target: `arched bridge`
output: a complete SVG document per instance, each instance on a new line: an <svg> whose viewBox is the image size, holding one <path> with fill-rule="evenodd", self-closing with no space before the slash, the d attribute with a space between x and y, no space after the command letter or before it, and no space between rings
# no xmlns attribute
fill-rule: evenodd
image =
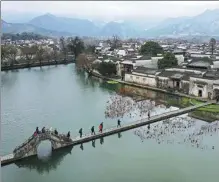
<svg viewBox="0 0 219 182"><path fill-rule="evenodd" d="M117 128L118 127L113 127L108 129L104 129L102 133L98 133L94 135L90 134L91 133L81 136L83 137L77 137L72 139L68 138L64 135L56 135L52 132L48 130L47 129L45 133L38 134L37 136L32 136L25 142L14 150L13 153L5 156L1 157L1 165L5 165L7 164L14 163L15 161L23 159L37 154L37 148L41 141L45 140L49 140L51 141L53 150L69 146L72 146L88 142L118 133L119 133L150 124L174 117L196 110L198 108L213 104L216 102L214 101L210 101L204 103L173 111L172 111L158 115L153 116L150 118L146 118L130 123L125 124L121 127Z"/></svg>
<svg viewBox="0 0 219 182"><path fill-rule="evenodd" d="M66 137L66 135L62 135L62 134L57 135L53 132L48 130L46 130L45 133L41 133L36 135L36 136L33 135L27 140L22 144L14 149L13 153L15 158L19 158L31 156L37 154L37 148L41 142L41 141L48 140L50 141L52 145L52 149L55 150L59 148L62 148L66 146L71 145L73 141L72 140L71 138Z"/></svg>

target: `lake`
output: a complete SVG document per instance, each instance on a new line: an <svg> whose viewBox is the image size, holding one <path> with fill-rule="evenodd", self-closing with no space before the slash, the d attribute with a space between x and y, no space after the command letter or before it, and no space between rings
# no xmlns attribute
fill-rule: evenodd
<svg viewBox="0 0 219 182"><path fill-rule="evenodd" d="M53 152L51 157L45 161L38 159L34 157L24 161L2 167L2 182L37 182L41 181L52 182L70 182L74 181L81 182L112 182L110 181L131 182L135 181L142 182L217 182L219 178L219 153L218 126L198 137L198 148L195 143L188 142L191 138L193 133L203 125L209 126L212 125L198 120L192 119L185 115L165 122L178 121L192 123L190 128L176 127L173 134L163 134L172 132L173 129L165 129L162 122L150 127L154 128L163 127L162 132L160 128L157 134L146 135L147 126L120 134L121 136L116 135L105 137L103 143L96 139L95 144L90 142L83 145L83 147L77 146ZM76 71L73 63L68 65L50 66L46 67L26 69L12 71L2 72L1 99L2 132L1 155L11 153L15 147L25 141L34 132L36 127L42 128L43 126L56 128L61 133L66 133L70 130L72 136L78 135L78 129L83 128L85 132L89 132L92 125L98 126L102 122L104 122L104 128L117 125L117 119L107 119L104 114L108 101L115 93L117 86L103 83L95 79L89 79L82 73ZM171 109L178 109L174 107L165 108L157 105L151 115L162 112L166 112ZM122 123L134 121L140 118L127 116L122 119ZM50 142L40 145L41 154L48 150ZM161 94L151 91L147 91L156 99Z"/></svg>

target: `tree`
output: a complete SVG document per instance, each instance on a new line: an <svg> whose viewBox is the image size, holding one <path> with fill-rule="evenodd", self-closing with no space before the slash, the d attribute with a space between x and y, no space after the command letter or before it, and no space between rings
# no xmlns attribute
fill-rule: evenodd
<svg viewBox="0 0 219 182"><path fill-rule="evenodd" d="M62 38L61 36L60 41L60 45L62 54L64 57L64 61L68 60L67 59L68 50L67 47L66 42L63 36Z"/></svg>
<svg viewBox="0 0 219 182"><path fill-rule="evenodd" d="M40 67L42 64L43 59L44 61L45 56L45 52L46 52L44 48L41 46L37 46L36 57L36 58L40 63Z"/></svg>
<svg viewBox="0 0 219 182"><path fill-rule="evenodd" d="M86 48L86 52L89 53L90 53L94 54L95 52L95 46L93 45L88 45Z"/></svg>
<svg viewBox="0 0 219 182"><path fill-rule="evenodd" d="M8 45L8 58L10 61L10 65L13 66L15 62L16 63L17 62L16 58L18 53L18 51L17 47L12 45Z"/></svg>
<svg viewBox="0 0 219 182"><path fill-rule="evenodd" d="M140 49L140 53L143 55L156 56L158 55L156 54L161 54L163 53L163 49L157 42L149 41L147 42L143 45L142 45Z"/></svg>
<svg viewBox="0 0 219 182"><path fill-rule="evenodd" d="M35 45L31 46L26 46L21 48L22 56L23 54L24 60L25 58L29 66L30 64L30 63L33 59L34 55L36 55L37 50L37 46Z"/></svg>
<svg viewBox="0 0 219 182"><path fill-rule="evenodd" d="M178 62L174 54L169 52L168 52L164 55L163 59L159 59L158 62L158 69L162 69L169 68L175 66L179 65L178 64Z"/></svg>
<svg viewBox="0 0 219 182"><path fill-rule="evenodd" d="M107 104L105 112L105 117L108 118L114 119L117 118L122 118L126 116L131 117L135 117L136 119L136 116L141 118L145 116L146 115L148 111L150 111L155 107L155 103L148 100L144 100L139 102L134 101L132 98L118 95L112 95L107 103Z"/></svg>
<svg viewBox="0 0 219 182"><path fill-rule="evenodd" d="M210 50L212 55L213 55L216 45L216 40L213 38L211 38L209 44Z"/></svg>
<svg viewBox="0 0 219 182"><path fill-rule="evenodd" d="M76 65L78 69L84 70L90 75L92 74L93 70L93 61L94 61L96 57L92 55L88 55L83 53L79 55L76 59Z"/></svg>
<svg viewBox="0 0 219 182"><path fill-rule="evenodd" d="M9 50L7 45L2 45L1 48L1 59L3 64L3 61L5 65L5 62L6 64L8 63L4 61L6 61L8 59L9 55Z"/></svg>
<svg viewBox="0 0 219 182"><path fill-rule="evenodd" d="M101 74L105 76L108 76L115 75L117 71L116 68L116 64L115 64L111 62L103 62L99 63L97 70L101 73L99 74Z"/></svg>
<svg viewBox="0 0 219 182"><path fill-rule="evenodd" d="M81 54L84 50L85 48L84 43L80 38L76 36L73 40L73 38L70 38L68 45L68 48L71 53L75 56L76 59L80 53Z"/></svg>
<svg viewBox="0 0 219 182"><path fill-rule="evenodd" d="M117 35L113 35L112 39L110 41L108 38L107 43L110 44L111 48L111 50L117 49L122 46L121 41Z"/></svg>
<svg viewBox="0 0 219 182"><path fill-rule="evenodd" d="M57 65L57 60L59 56L58 49L55 45L52 47L53 49L51 53L51 58L55 60L54 61L56 62Z"/></svg>

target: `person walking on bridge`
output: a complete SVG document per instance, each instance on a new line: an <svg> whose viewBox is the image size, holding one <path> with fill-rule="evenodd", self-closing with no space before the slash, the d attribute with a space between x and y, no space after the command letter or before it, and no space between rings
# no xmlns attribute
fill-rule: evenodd
<svg viewBox="0 0 219 182"><path fill-rule="evenodd" d="M103 121L99 126L99 132L102 133L103 127Z"/></svg>
<svg viewBox="0 0 219 182"><path fill-rule="evenodd" d="M70 138L70 131L67 133L67 137Z"/></svg>
<svg viewBox="0 0 219 182"><path fill-rule="evenodd" d="M58 132L56 128L54 131L55 135L58 135Z"/></svg>
<svg viewBox="0 0 219 182"><path fill-rule="evenodd" d="M45 127L42 128L42 133L45 133Z"/></svg>
<svg viewBox="0 0 219 182"><path fill-rule="evenodd" d="M148 119L150 119L150 111L148 111Z"/></svg>
<svg viewBox="0 0 219 182"><path fill-rule="evenodd" d="M117 122L117 127L119 127L120 126L121 128L121 122L119 118Z"/></svg>
<svg viewBox="0 0 219 182"><path fill-rule="evenodd" d="M91 134L94 135L95 135L94 125L93 127L92 125L91 130Z"/></svg>
<svg viewBox="0 0 219 182"><path fill-rule="evenodd" d="M40 128L36 127L36 133L39 134L40 132L39 133L39 129Z"/></svg>
<svg viewBox="0 0 219 182"><path fill-rule="evenodd" d="M80 137L81 139L82 135L82 127L79 131Z"/></svg>

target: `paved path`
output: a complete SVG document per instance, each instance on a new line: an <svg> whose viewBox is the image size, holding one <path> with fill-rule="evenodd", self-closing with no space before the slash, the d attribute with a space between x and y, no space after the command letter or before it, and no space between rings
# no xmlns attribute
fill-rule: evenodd
<svg viewBox="0 0 219 182"><path fill-rule="evenodd" d="M140 127L145 125L150 124L157 122L174 117L190 112L197 109L198 108L209 105L215 103L215 101L208 101L210 102L203 103L198 105L192 106L185 108L173 111L172 111L157 115L151 117L150 119L146 118L133 122L125 124L120 127L114 127L107 129L103 130L103 133L96 133L96 135L91 135L90 133L82 136L81 139L79 136L75 138L72 138L73 142L72 142L65 146L65 147L75 145L81 144L92 141L96 139L99 139L104 137L107 136L115 134L129 130ZM15 160L20 160L23 158L14 158L14 154L11 154L1 157L1 163L5 165L17 161ZM26 156L22 157L25 158L26 158Z"/></svg>

